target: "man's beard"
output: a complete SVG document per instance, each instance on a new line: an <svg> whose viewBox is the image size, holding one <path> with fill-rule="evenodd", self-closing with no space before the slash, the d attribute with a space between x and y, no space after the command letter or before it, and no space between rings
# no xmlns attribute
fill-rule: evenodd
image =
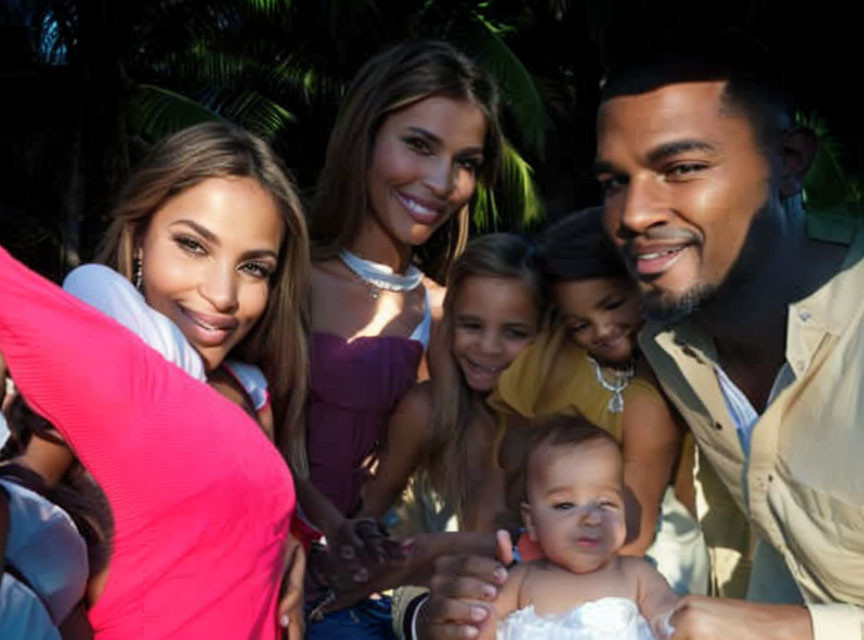
<svg viewBox="0 0 864 640"><path fill-rule="evenodd" d="M643 307L643 316L646 320L669 324L677 323L698 311L703 304L710 301L716 296L719 286L706 284L693 286L682 294L675 295L661 290L654 290L644 294L642 303Z"/></svg>
<svg viewBox="0 0 864 640"><path fill-rule="evenodd" d="M776 221L771 215L771 205L770 201L759 208L752 220L742 247L729 272L720 282L695 284L683 293L672 293L658 289L643 294L643 315L644 319L670 324L680 322L711 303L724 304L721 300L728 300L741 285L751 278L754 269L758 268L765 250L765 238L777 237Z"/></svg>

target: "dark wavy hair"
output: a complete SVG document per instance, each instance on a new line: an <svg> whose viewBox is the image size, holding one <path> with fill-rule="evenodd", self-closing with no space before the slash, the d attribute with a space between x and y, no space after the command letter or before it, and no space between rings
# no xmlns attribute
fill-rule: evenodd
<svg viewBox="0 0 864 640"><path fill-rule="evenodd" d="M58 483L53 486L47 485L41 476L29 468L15 462L15 458L23 454L32 440L38 438L60 446L67 446L51 424L31 410L20 394L12 400L6 412L11 436L0 452L0 476L12 480L37 493L65 511L74 522L87 546L90 575L98 574L107 566L114 532L114 524L107 498L90 475L76 458Z"/></svg>

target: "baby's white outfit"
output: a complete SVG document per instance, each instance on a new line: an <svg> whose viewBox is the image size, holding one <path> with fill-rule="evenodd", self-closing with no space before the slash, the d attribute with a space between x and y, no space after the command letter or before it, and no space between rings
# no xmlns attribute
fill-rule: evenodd
<svg viewBox="0 0 864 640"><path fill-rule="evenodd" d="M584 603L565 613L545 615L538 615L532 605L514 612L498 625L496 640L655 640L649 625L632 600L618 597L608 597Z"/></svg>

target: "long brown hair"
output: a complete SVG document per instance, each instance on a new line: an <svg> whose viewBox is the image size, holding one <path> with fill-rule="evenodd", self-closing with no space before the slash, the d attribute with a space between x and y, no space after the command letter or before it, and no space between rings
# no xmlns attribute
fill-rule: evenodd
<svg viewBox="0 0 864 640"><path fill-rule="evenodd" d="M486 122L482 165L479 169L479 180L488 186L493 183L501 159L503 142L498 116L498 92L495 84L489 75L466 56L447 43L427 40L405 42L381 53L369 60L355 76L340 110L329 139L325 161L313 202L310 223L313 259L317 261L333 258L357 236L364 216L368 215L370 207L366 176L376 135L385 119L395 111L407 107L433 95L468 101L480 109ZM468 212L467 207L436 232L423 247L416 248L415 257L421 269L432 277L443 278L452 259L464 248L468 231Z"/></svg>
<svg viewBox="0 0 864 640"><path fill-rule="evenodd" d="M305 452L304 404L309 387L308 331L309 241L303 209L286 169L266 142L238 126L224 122L207 122L181 130L155 145L122 190L100 251L99 260L132 280L134 251L153 215L170 199L185 190L210 178L235 176L253 178L271 195L277 204L286 227L277 270L272 277L267 307L253 328L233 352L241 359L261 367L270 386L276 424L276 441L297 474L304 476L308 473Z"/></svg>
<svg viewBox="0 0 864 640"><path fill-rule="evenodd" d="M428 455L427 466L431 486L441 493L461 517L465 501L465 469L477 462L468 460L467 441L467 429L476 412L477 403L484 400L475 397L452 358L449 370L436 373L432 380L434 401L431 430L432 440ZM447 348L452 344L454 303L464 282L471 276L481 276L515 280L524 283L532 293L539 320L543 318L547 300L544 284L536 261L534 248L528 241L517 235L508 233L494 233L478 237L470 242L463 253L454 262L447 277L447 290L444 301L443 328L448 339Z"/></svg>

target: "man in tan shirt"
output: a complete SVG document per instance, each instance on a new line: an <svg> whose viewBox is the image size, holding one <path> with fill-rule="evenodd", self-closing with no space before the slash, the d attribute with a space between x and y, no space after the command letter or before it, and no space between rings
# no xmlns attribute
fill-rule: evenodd
<svg viewBox="0 0 864 640"><path fill-rule="evenodd" d="M804 214L800 185L817 149L814 134L794 127L781 94L768 89L757 65L737 66L696 59L668 59L638 64L609 80L598 115L597 177L604 189L604 221L643 291L650 320L641 337L642 348L667 393L694 432L703 458L708 461L759 539L749 596L762 602L688 596L681 601L672 619L674 640L734 638L740 640L781 638L827 640L864 640L864 295L864 235L853 221ZM489 600L482 589L501 582L500 567L478 558L442 560L431 597L418 618L421 638L474 638L486 614L466 599ZM711 525L722 530L723 518Z"/></svg>

